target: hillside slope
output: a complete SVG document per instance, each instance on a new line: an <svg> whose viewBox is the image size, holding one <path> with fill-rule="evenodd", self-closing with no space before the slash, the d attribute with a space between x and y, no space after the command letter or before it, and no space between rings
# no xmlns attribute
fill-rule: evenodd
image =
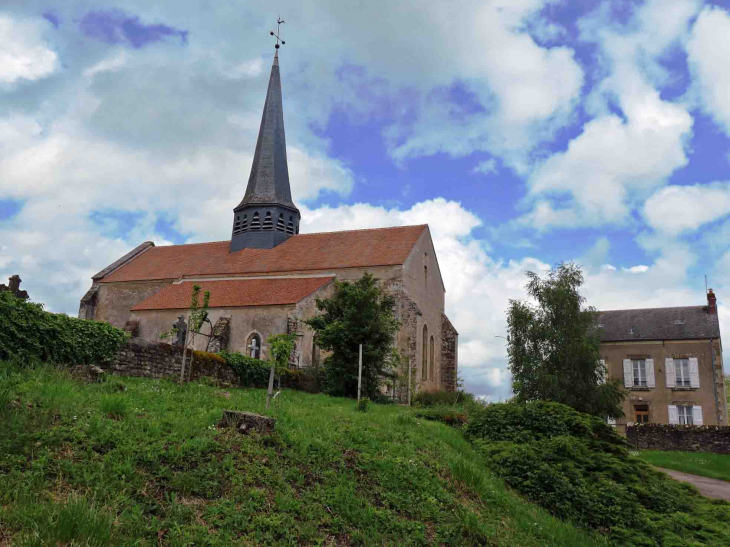
<svg viewBox="0 0 730 547"><path fill-rule="evenodd" d="M198 384L178 385L165 381L113 378L105 384L86 385L48 367L26 372L0 362L0 482L0 545L68 545L132 545L411 545L602 546L606 541L558 520L506 490L502 482L476 463L478 457L456 429L414 417L407 408L371 405L367 413L356 412L354 401L288 391L280 395L271 414L279 420L273 436L243 435L216 427L224 408L263 412L265 391L224 389Z"/></svg>

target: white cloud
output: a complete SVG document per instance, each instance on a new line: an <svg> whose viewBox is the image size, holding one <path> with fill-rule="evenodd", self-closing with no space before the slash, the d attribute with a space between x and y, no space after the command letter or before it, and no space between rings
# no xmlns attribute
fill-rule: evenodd
<svg viewBox="0 0 730 547"><path fill-rule="evenodd" d="M20 80L36 80L46 77L58 69L58 55L44 44L42 33L44 25L41 21L15 19L5 15L0 15L0 60L0 84L10 85L16 83Z"/></svg>
<svg viewBox="0 0 730 547"><path fill-rule="evenodd" d="M583 132L569 143L567 150L554 154L536 168L529 177L529 194L527 202L532 208L518 223L544 230L556 227L598 226L630 222L631 211L639 205L650 190L664 183L671 174L688 162L685 148L692 131L693 119L684 107L661 98L657 85L667 77L659 61L660 56L686 32L688 23L697 9L697 2L652 0L639 9L628 24L620 27L610 21L607 7L581 23L582 39L599 45L600 59L606 75L592 90L587 106L596 117L584 125ZM622 116L613 113L612 109L620 109Z"/></svg>
<svg viewBox="0 0 730 547"><path fill-rule="evenodd" d="M697 229L705 223L712 222L730 214L730 182L716 182L711 184L699 184L691 186L668 186L659 190L646 201L644 208L644 215L649 225L655 229L671 235L676 235L686 231L692 231Z"/></svg>
<svg viewBox="0 0 730 547"><path fill-rule="evenodd" d="M649 270L649 266L645 265L639 265L627 268L622 268L622 271L630 273L637 274L645 273Z"/></svg>
<svg viewBox="0 0 730 547"><path fill-rule="evenodd" d="M477 173L485 175L495 174L499 173L496 165L496 161L493 157L491 159L481 162L472 170L473 173Z"/></svg>
<svg viewBox="0 0 730 547"><path fill-rule="evenodd" d="M713 118L720 127L730 136L730 76L730 12L719 7L708 6L703 9L694 25L691 35L686 44L689 66L694 78L695 90L700 97L702 109Z"/></svg>

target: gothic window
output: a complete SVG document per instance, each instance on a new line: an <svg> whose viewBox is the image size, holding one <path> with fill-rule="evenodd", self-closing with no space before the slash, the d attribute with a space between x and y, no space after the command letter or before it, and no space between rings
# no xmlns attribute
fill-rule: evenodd
<svg viewBox="0 0 730 547"><path fill-rule="evenodd" d="M261 359L261 339L260 335L256 333L252 333L248 338L245 353L246 355L257 359Z"/></svg>
<svg viewBox="0 0 730 547"><path fill-rule="evenodd" d="M241 219L240 215L236 215L233 230L233 235L235 235L241 232L242 231L241 224Z"/></svg>
<svg viewBox="0 0 730 547"><path fill-rule="evenodd" d="M425 380L427 379L428 371L428 329L426 325L424 325L423 330L422 353L422 379Z"/></svg>
<svg viewBox="0 0 730 547"><path fill-rule="evenodd" d="M280 213L277 224L277 230L280 231L284 232L285 230L285 223L284 214Z"/></svg>
<svg viewBox="0 0 730 547"><path fill-rule="evenodd" d="M252 218L251 225L251 230L260 230L261 228L259 213L255 212Z"/></svg>
<svg viewBox="0 0 730 547"><path fill-rule="evenodd" d="M432 335L430 339L429 352L429 369L430 367L429 375L430 381L434 381L434 343L434 338Z"/></svg>
<svg viewBox="0 0 730 547"><path fill-rule="evenodd" d="M427 262L428 264L428 253L424 253L424 285L427 289L428 283L428 267Z"/></svg>
<svg viewBox="0 0 730 547"><path fill-rule="evenodd" d="M271 212L267 212L263 223L263 230L272 230L273 228L272 216Z"/></svg>
<svg viewBox="0 0 730 547"><path fill-rule="evenodd" d="M287 233L291 235L294 235L294 227L293 218L291 215L289 218L289 222L287 223L286 232Z"/></svg>
<svg viewBox="0 0 730 547"><path fill-rule="evenodd" d="M248 227L248 223L247 214L244 214L242 219L241 230L242 231L244 232L247 231Z"/></svg>

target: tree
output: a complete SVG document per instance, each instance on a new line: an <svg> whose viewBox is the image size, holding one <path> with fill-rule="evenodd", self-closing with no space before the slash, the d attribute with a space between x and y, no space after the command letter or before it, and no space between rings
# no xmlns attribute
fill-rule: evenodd
<svg viewBox="0 0 730 547"><path fill-rule="evenodd" d="M358 345L363 344L363 396L372 398L378 395L383 374L392 368L394 341L400 325L395 315L396 299L384 291L375 277L366 272L361 278L353 282L335 282L334 296L327 299L317 299L316 306L323 313L307 321L308 325L316 331L317 343L320 348L332 352L324 360L326 391L333 395L353 397L357 395L358 365Z"/></svg>
<svg viewBox="0 0 730 547"><path fill-rule="evenodd" d="M288 365L290 356L295 347L295 341L296 335L292 334L279 334L268 337L268 343L270 348L271 356L270 361L271 367L267 395L267 400L266 407L268 411L270 401L273 395L274 376L278 373L279 379L279 389L281 384L281 376Z"/></svg>
<svg viewBox="0 0 730 547"><path fill-rule="evenodd" d="M210 296L210 292L206 290L203 294L203 302L201 307L199 300L201 289L200 285L194 284L192 288L191 299L189 309L189 317L183 345L183 357L181 367L180 382L183 383L185 374L187 351L189 346L194 349L195 339L197 334L201 334L200 330L206 321L210 324L212 333L213 327L208 317L208 311ZM176 337L179 329L174 325L172 330L161 334L160 338ZM191 355L191 366L193 357Z"/></svg>
<svg viewBox="0 0 730 547"><path fill-rule="evenodd" d="M508 344L509 366L513 380L513 388L516 402L545 400L563 403L579 411L599 416L622 417L621 404L626 395L620 380L607 378L607 368L600 363L600 345L597 328L598 312L592 307L584 307L585 299L578 291L583 282L582 270L573 263L561 263L547 272L547 277L543 279L533 272L526 272L529 279L525 289L536 304L511 299L508 311Z"/></svg>

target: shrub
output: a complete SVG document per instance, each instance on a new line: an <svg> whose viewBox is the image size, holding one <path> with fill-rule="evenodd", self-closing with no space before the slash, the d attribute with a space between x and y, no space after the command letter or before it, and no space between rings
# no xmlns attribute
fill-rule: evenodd
<svg viewBox="0 0 730 547"><path fill-rule="evenodd" d="M237 352L221 352L218 356L234 370L238 377L240 385L244 387L263 388L267 389L271 365L269 362L246 356ZM281 381L283 386L293 388L298 388L301 382L302 372L298 370L285 369L282 375Z"/></svg>
<svg viewBox="0 0 730 547"><path fill-rule="evenodd" d="M422 391L417 393L413 398L412 403L415 405L420 405L425 407L441 405L451 405L474 402L474 395L463 391Z"/></svg>
<svg viewBox="0 0 730 547"><path fill-rule="evenodd" d="M462 408L442 405L440 406L436 406L423 408L416 411L416 416L424 418L429 420L440 421L449 425L459 427L463 426L467 421L468 419Z"/></svg>
<svg viewBox="0 0 730 547"><path fill-rule="evenodd" d="M535 402L524 404L510 403L492 404L474 412L464 431L486 458L487 465L510 486L529 499L541 505L558 517L610 532L611 538L620 544L635 545L681 545L686 538L703 536L712 540L698 545L730 544L730 531L709 525L716 518L730 518L730 504L713 507L687 485L676 482L630 455L626 441L599 418L581 413L558 403Z"/></svg>
<svg viewBox="0 0 730 547"><path fill-rule="evenodd" d="M126 335L123 331L105 323L88 320L83 320L44 311L42 304L32 303L16 298L8 292L0 292L0 359L15 358L26 361L40 360L66 364L87 364L110 361L126 339Z"/></svg>
<svg viewBox="0 0 730 547"><path fill-rule="evenodd" d="M359 400L357 404L356 410L362 412L367 412L370 401L369 397L364 397Z"/></svg>

